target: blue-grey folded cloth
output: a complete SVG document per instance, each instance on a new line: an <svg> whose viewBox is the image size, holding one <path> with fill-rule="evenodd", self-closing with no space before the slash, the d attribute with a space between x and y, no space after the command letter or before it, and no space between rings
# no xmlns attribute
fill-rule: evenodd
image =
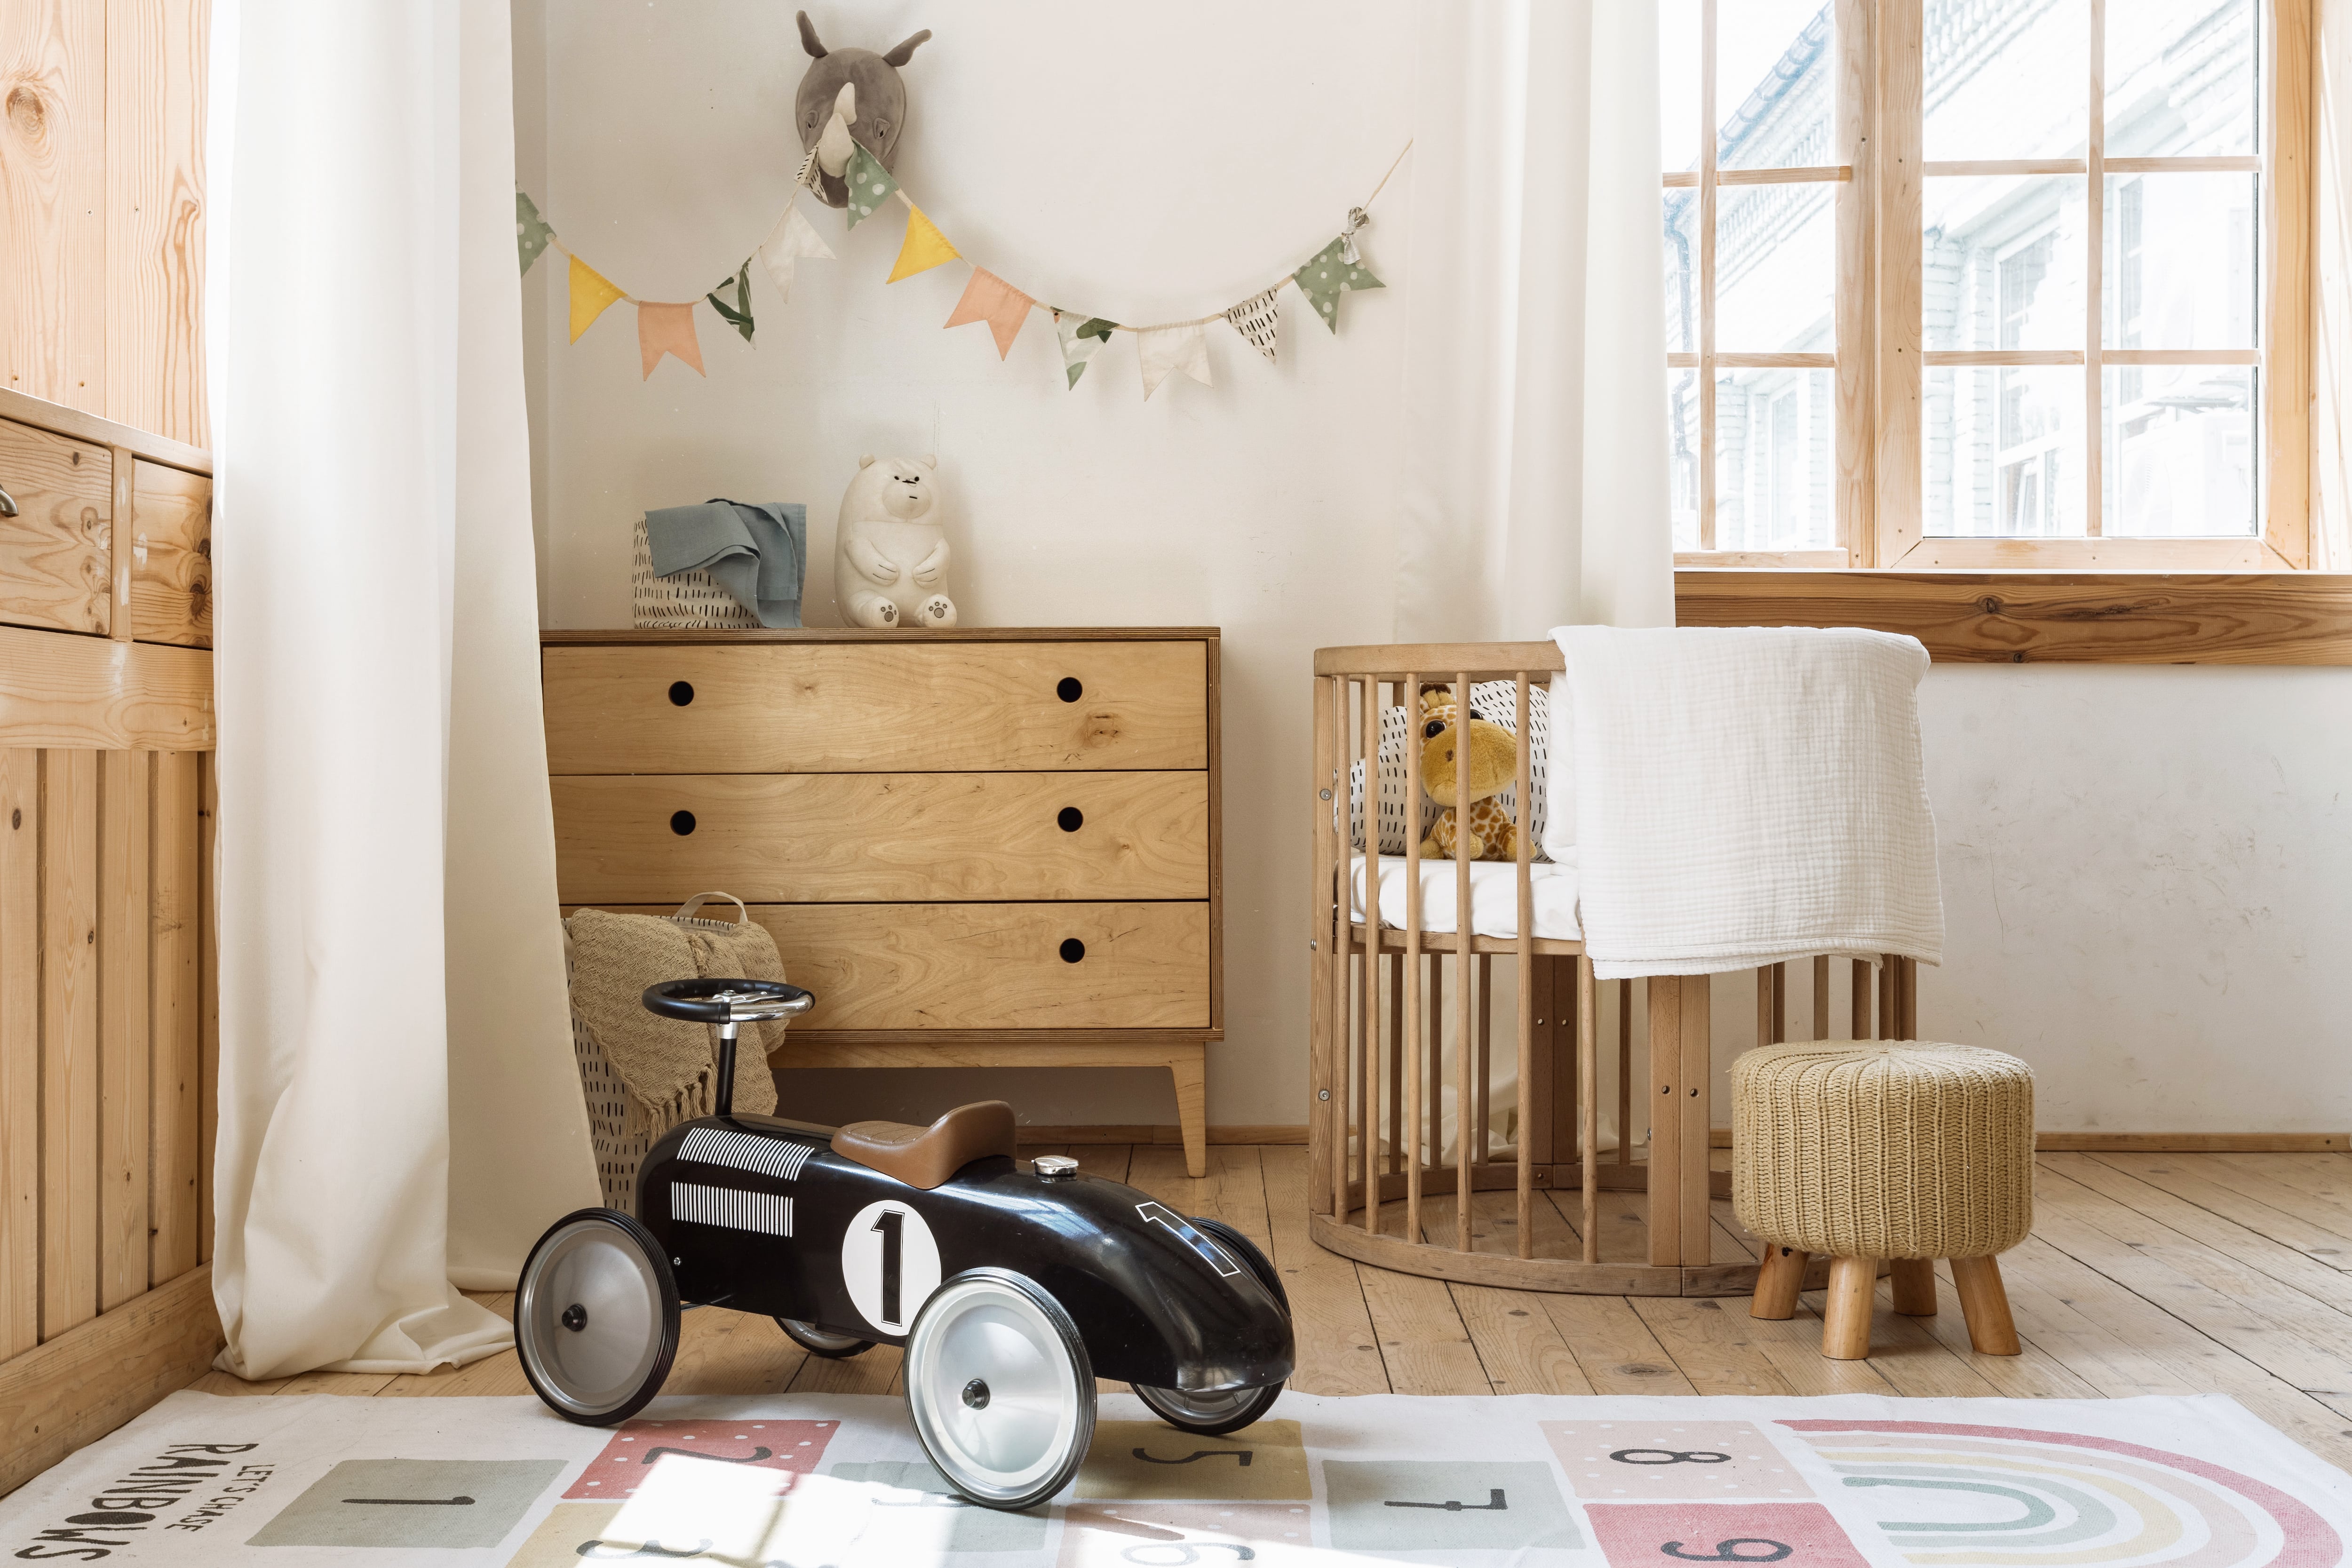
<svg viewBox="0 0 2352 1568"><path fill-rule="evenodd" d="M748 503L719 499L701 504L648 510L645 515L653 572L665 577L690 569L704 569L767 627L797 628L802 625L801 605L806 563L805 507L799 503Z"/></svg>

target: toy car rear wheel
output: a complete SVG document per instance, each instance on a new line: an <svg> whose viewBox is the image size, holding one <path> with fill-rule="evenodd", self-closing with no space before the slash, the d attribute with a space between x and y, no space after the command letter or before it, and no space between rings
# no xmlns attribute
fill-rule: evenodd
<svg viewBox="0 0 2352 1568"><path fill-rule="evenodd" d="M944 1282L922 1307L907 1343L904 1374L909 1413L921 1445L940 1473L970 1501L999 1510L1022 1510L1050 1498L1066 1485L1087 1452L1096 1419L1096 1389L1090 1361L1076 1325L1055 1299L1033 1281L1008 1269L971 1269Z"/></svg>
<svg viewBox="0 0 2352 1568"><path fill-rule="evenodd" d="M872 1348L875 1342L824 1330L812 1323L778 1316L773 1320L790 1339L811 1354L828 1359L845 1359L856 1356Z"/></svg>
<svg viewBox="0 0 2352 1568"><path fill-rule="evenodd" d="M1155 1415L1180 1429L1207 1436L1220 1435L1240 1429L1261 1418L1277 1400L1286 1384L1280 1384L1214 1394L1193 1394L1180 1390L1131 1384L1132 1390ZM1222 1221L1192 1215L1188 1223L1207 1235L1242 1263L1287 1312L1289 1309L1286 1293L1273 1265L1246 1236Z"/></svg>
<svg viewBox="0 0 2352 1568"><path fill-rule="evenodd" d="M580 1210L556 1222L533 1247L519 1278L513 1319L519 1358L534 1392L556 1413L578 1424L606 1426L634 1415L657 1394L674 1361L680 1335L680 1304L668 1261L658 1243L635 1218L615 1209Z"/></svg>

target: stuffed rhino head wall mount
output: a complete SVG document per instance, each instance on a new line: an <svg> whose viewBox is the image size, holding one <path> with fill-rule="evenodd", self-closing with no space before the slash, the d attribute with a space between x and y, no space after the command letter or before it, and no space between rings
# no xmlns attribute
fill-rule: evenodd
<svg viewBox="0 0 2352 1568"><path fill-rule="evenodd" d="M818 153L817 195L828 206L845 207L847 195L843 174L850 147L833 128L837 109L846 118L848 135L887 169L894 167L895 149L906 119L906 92L898 70L931 35L929 29L919 31L883 54L855 47L826 49L805 11L796 14L803 47L813 59L795 93L795 121L803 149Z"/></svg>

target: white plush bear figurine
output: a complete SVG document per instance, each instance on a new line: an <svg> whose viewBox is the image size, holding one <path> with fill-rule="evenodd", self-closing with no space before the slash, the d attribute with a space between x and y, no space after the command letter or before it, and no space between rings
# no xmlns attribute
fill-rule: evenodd
<svg viewBox="0 0 2352 1568"><path fill-rule="evenodd" d="M881 461L867 454L845 493L840 511L836 544L835 584L838 606L846 625L877 628L904 626L947 628L957 624L957 608L943 588L950 547L944 536L934 457Z"/></svg>

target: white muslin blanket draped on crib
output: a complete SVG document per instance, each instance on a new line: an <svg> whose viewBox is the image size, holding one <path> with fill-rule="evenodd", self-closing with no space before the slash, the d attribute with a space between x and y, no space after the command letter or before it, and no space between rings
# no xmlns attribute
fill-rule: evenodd
<svg viewBox="0 0 2352 1568"><path fill-rule="evenodd" d="M1716 973L1822 953L1867 958L1891 952L1937 964L1944 935L1933 819L1925 784L1916 693L1929 658L1916 639L1860 629L1696 628L1639 629L1569 626L1551 633L1566 655L1566 705L1556 700L1554 750L1552 821L1575 821L1580 923L1597 977Z"/></svg>

